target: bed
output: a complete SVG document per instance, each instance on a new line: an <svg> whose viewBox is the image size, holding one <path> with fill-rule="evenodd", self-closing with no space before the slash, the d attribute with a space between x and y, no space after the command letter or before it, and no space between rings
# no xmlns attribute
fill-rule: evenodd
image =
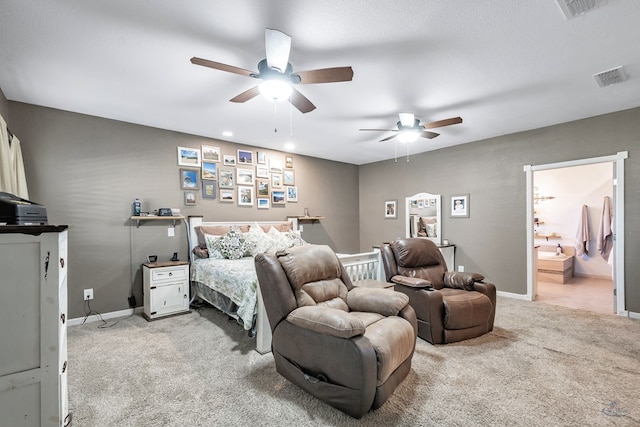
<svg viewBox="0 0 640 427"><path fill-rule="evenodd" d="M267 221L205 222L201 216L190 216L189 221L189 242L191 261L191 281L192 301L196 299L202 300L237 320L248 333L256 338L256 350L263 354L271 351L271 334L256 275L253 256L244 256L236 259L216 258L208 258L208 252L203 251L206 242L202 242L205 234L222 236L234 228L248 238L252 225L255 231L259 227L274 238L287 236L292 246L306 243L300 236L297 218L293 217L286 221ZM379 250L356 254L337 254L355 285L371 286L382 277Z"/></svg>

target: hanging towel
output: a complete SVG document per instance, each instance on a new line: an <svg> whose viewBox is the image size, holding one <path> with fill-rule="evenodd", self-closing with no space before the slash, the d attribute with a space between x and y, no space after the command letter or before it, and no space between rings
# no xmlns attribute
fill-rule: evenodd
<svg viewBox="0 0 640 427"><path fill-rule="evenodd" d="M576 250L576 255L579 256L588 255L588 250L590 238L590 231L588 215L588 207L583 204L578 229L576 236L575 246Z"/></svg>
<svg viewBox="0 0 640 427"><path fill-rule="evenodd" d="M7 125L4 119L0 115L0 191L7 192L28 200L28 194L27 183L22 156L20 142L15 134L10 140Z"/></svg>
<svg viewBox="0 0 640 427"><path fill-rule="evenodd" d="M610 197L605 196L604 199L597 240L597 248L604 260L608 261L610 253L613 247L613 236L612 221L613 219L611 201Z"/></svg>

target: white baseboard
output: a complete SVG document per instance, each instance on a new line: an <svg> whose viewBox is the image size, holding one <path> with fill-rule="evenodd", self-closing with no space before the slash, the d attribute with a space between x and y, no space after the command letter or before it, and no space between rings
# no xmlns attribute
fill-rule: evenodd
<svg viewBox="0 0 640 427"><path fill-rule="evenodd" d="M519 294L508 292L500 291L496 291L497 296L526 300L530 300L530 298L525 294Z"/></svg>
<svg viewBox="0 0 640 427"><path fill-rule="evenodd" d="M95 314L88 316L85 321L85 317L70 319L66 325L71 326L79 325L85 323L90 323L98 321L116 318L128 316L137 313L143 312L143 307L138 307L134 309L129 309L101 314L99 316Z"/></svg>
<svg viewBox="0 0 640 427"><path fill-rule="evenodd" d="M640 313L632 312L628 312L628 317L634 319L640 319Z"/></svg>

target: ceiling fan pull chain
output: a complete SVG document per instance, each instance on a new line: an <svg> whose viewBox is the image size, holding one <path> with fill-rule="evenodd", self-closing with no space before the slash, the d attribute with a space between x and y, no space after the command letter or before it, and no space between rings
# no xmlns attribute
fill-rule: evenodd
<svg viewBox="0 0 640 427"><path fill-rule="evenodd" d="M290 123L290 136L292 139L293 135L293 107L291 103L289 103Z"/></svg>
<svg viewBox="0 0 640 427"><path fill-rule="evenodd" d="M409 153L408 146L409 148L409 143L407 143L406 146L406 162L409 162Z"/></svg>
<svg viewBox="0 0 640 427"><path fill-rule="evenodd" d="M397 143L394 139L394 151L395 163L397 163Z"/></svg>
<svg viewBox="0 0 640 427"><path fill-rule="evenodd" d="M275 102L273 102L274 108L274 133L276 133L278 132L277 127L277 103Z"/></svg>

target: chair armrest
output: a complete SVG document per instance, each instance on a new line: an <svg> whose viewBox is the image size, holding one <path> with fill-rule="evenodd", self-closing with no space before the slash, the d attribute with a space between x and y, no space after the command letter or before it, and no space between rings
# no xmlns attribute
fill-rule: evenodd
<svg viewBox="0 0 640 427"><path fill-rule="evenodd" d="M444 284L446 287L453 288L468 290L469 291L474 290L474 283L484 281L484 276L477 273L460 272L446 271L444 277Z"/></svg>
<svg viewBox="0 0 640 427"><path fill-rule="evenodd" d="M352 311L368 312L372 312L380 314L384 316L396 316L398 312L408 305L410 299L405 295L394 291L394 290L382 288L371 288L355 287L347 293L347 304Z"/></svg>
<svg viewBox="0 0 640 427"><path fill-rule="evenodd" d="M365 324L358 318L345 311L333 308L313 306L303 306L292 311L287 317L287 321L296 326L320 333L347 339L356 336L364 334L365 330Z"/></svg>
<svg viewBox="0 0 640 427"><path fill-rule="evenodd" d="M396 275L391 278L391 281L395 284L399 284L415 288L432 288L432 283L428 280L419 278L409 277L400 275Z"/></svg>

